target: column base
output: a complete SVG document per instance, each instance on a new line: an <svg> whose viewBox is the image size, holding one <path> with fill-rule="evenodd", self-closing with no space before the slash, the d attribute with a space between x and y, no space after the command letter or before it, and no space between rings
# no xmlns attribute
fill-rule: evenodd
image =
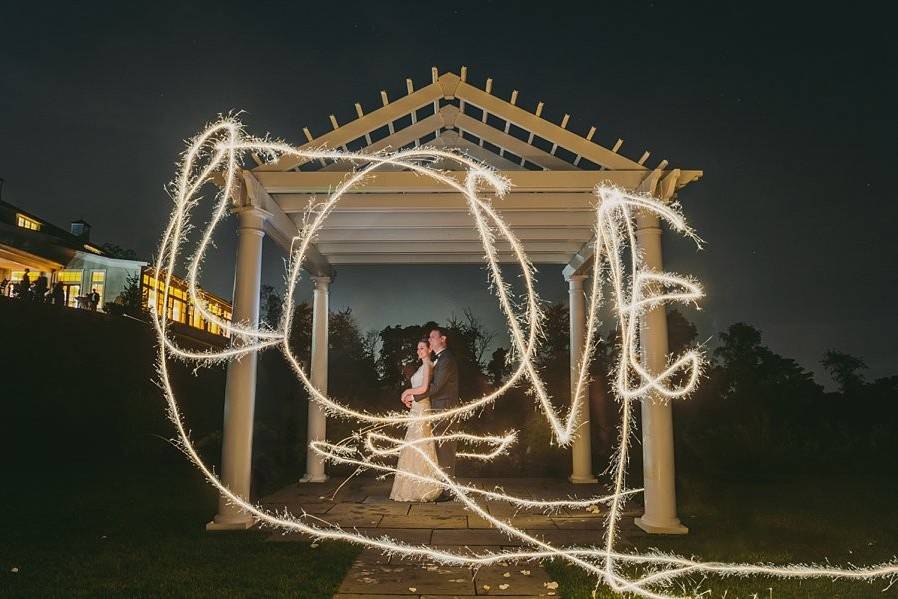
<svg viewBox="0 0 898 599"><path fill-rule="evenodd" d="M247 516L243 519L235 520L225 520L219 521L215 519L207 523L205 528L207 532L239 531L251 529L256 523L256 519L249 516Z"/></svg>
<svg viewBox="0 0 898 599"><path fill-rule="evenodd" d="M650 534L683 535L688 534L689 529L681 523L679 519L675 518L666 522L659 523L647 521L644 516L635 518L635 523L637 527Z"/></svg>
<svg viewBox="0 0 898 599"><path fill-rule="evenodd" d="M305 474L300 480L299 478L299 483L319 483L326 482L330 478L325 474L319 475Z"/></svg>
<svg viewBox="0 0 898 599"><path fill-rule="evenodd" d="M572 475L568 477L569 482L573 484L593 484L598 482L598 480L595 476L591 475L583 476L578 476Z"/></svg>

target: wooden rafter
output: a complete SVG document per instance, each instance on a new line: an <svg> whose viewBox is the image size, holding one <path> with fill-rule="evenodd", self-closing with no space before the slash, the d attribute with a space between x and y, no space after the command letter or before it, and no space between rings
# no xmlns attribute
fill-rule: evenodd
<svg viewBox="0 0 898 599"><path fill-rule="evenodd" d="M397 148L410 144L419 145L422 137L432 134L439 135L444 128L454 128L478 138L478 145L489 143L499 148L499 156L509 153L519 156L522 164L529 162L547 170L576 170L584 158L603 169L647 171L645 163L651 153L646 151L637 162L618 153L624 141L620 139L609 149L593 141L594 126L585 137L566 129L570 116L565 114L559 125L542 118L543 102L538 103L534 114L517 105L518 91L514 91L508 101L492 95L493 80L488 77L485 91L468 82L466 67L462 67L460 76L453 73L439 74L436 68L432 69L432 83L415 91L412 79L406 79L407 95L391 102L385 91L380 92L383 106L365 115L360 103L354 103L358 118L339 127L334 116L329 116L334 130L315 138L304 128L308 142L299 149L326 148L345 148L348 143L364 138L366 152L375 152L390 147ZM295 169L308 161L291 156L284 156L275 161L255 166L255 171L286 171ZM372 141L371 132L386 126L391 135L376 142ZM465 103L484 111L478 120L464 114ZM417 110L432 103L434 115L418 121ZM573 164L554 155L559 147L574 154ZM527 132L526 141L509 134L512 123ZM551 150L547 152L532 144L537 136L551 143ZM395 121L411 116L411 126L396 131ZM503 128L492 127L487 120L489 114L506 123ZM439 105L442 99L457 100L460 107L445 106L441 109ZM457 113L447 125L445 108L453 108ZM341 167L332 165L326 170L334 170Z"/></svg>
<svg viewBox="0 0 898 599"><path fill-rule="evenodd" d="M339 148L385 125L390 124L442 97L442 89L440 85L432 83L394 102L390 102L378 109L312 140L299 148L303 150L318 148ZM282 156L276 161L256 167L255 171L285 171L293 169L307 161L295 156Z"/></svg>

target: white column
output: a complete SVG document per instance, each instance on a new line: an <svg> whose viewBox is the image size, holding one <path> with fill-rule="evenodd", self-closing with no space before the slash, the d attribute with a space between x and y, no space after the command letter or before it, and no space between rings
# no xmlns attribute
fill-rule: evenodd
<svg viewBox="0 0 898 599"><path fill-rule="evenodd" d="M250 499L253 425L256 379L257 353L252 352L230 362L227 372L224 412L221 477L223 484L240 497ZM236 211L238 216L238 244L236 260L232 315L233 322L257 326L259 314L262 246L266 212L252 207L244 207ZM225 530L246 529L254 524L254 519L229 503L223 497L219 499L218 512L211 523L207 523L207 530ZM232 344L236 346L245 341L232 335Z"/></svg>
<svg viewBox="0 0 898 599"><path fill-rule="evenodd" d="M584 349L586 326L586 301L583 284L587 276L574 274L567 277L569 285L570 357L570 375L571 397L573 398L579 376L579 367ZM572 446L572 473L568 480L573 483L596 483L597 479L592 472L589 388L586 384L578 410L575 428L575 436Z"/></svg>
<svg viewBox="0 0 898 599"><path fill-rule="evenodd" d="M659 534L686 534L688 530L677 517L672 409L670 403L656 398L646 398L641 403L641 413L643 448L644 499L645 513L634 521L645 532ZM661 372L667 366L668 336L665 307L661 304L643 315L640 324L640 343L643 364L652 372ZM641 211L637 216L637 246L643 255L645 267L659 272L663 270L662 262L661 230L658 215Z"/></svg>
<svg viewBox="0 0 898 599"><path fill-rule="evenodd" d="M312 385L322 393L326 395L328 384L328 327L329 307L328 297L331 278L326 276L314 276L313 280L315 285L313 297L313 311L310 378ZM307 442L326 440L326 419L325 412L317 402L310 401L308 409L308 427ZM306 474L299 482L322 482L328 480L322 457L308 448Z"/></svg>

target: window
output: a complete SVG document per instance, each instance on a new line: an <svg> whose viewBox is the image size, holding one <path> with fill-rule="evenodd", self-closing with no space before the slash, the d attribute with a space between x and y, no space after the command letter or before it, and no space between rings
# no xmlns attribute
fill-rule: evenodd
<svg viewBox="0 0 898 599"><path fill-rule="evenodd" d="M22 228L30 230L39 231L41 227L40 223L22 214L17 214L17 225Z"/></svg>
<svg viewBox="0 0 898 599"><path fill-rule="evenodd" d="M82 281L83 271L79 270L64 270L58 272L56 276L56 280L60 282L67 283L81 283Z"/></svg>
<svg viewBox="0 0 898 599"><path fill-rule="evenodd" d="M79 308L78 298L80 295L81 286L77 284L73 284L71 285L65 285L64 287L66 298L66 306L73 308Z"/></svg>
<svg viewBox="0 0 898 599"><path fill-rule="evenodd" d="M173 276L168 291L168 299L164 306L162 300L165 294L166 285L164 276L157 277L154 270L147 270L142 275L142 297L145 306L172 321L188 325L188 326L220 335L225 334L221 328L204 318L192 301L185 281ZM200 299L210 312L229 321L231 317L229 306L199 290Z"/></svg>
<svg viewBox="0 0 898 599"><path fill-rule="evenodd" d="M95 290L99 296L99 309L103 308L104 299L105 277L106 271L91 271L91 292Z"/></svg>
<svg viewBox="0 0 898 599"><path fill-rule="evenodd" d="M201 314L198 309L194 308L191 312L191 318L190 325L198 329L205 329L205 324Z"/></svg>

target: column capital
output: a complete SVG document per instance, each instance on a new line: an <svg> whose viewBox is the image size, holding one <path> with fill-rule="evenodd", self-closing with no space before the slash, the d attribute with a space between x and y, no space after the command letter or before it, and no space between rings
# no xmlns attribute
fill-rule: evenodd
<svg viewBox="0 0 898 599"><path fill-rule="evenodd" d="M636 228L638 232L649 231L656 231L660 234L661 230L660 219L659 215L655 212L650 210L643 209L636 212Z"/></svg>
<svg viewBox="0 0 898 599"><path fill-rule="evenodd" d="M333 277L325 275L314 275L310 277L314 284L316 290L320 290L327 291L329 286L333 279Z"/></svg>
<svg viewBox="0 0 898 599"><path fill-rule="evenodd" d="M585 279L589 278L590 274L565 274L564 277L569 284L571 288L578 289L583 287L583 283Z"/></svg>
<svg viewBox="0 0 898 599"><path fill-rule="evenodd" d="M248 205L233 208L232 212L237 215L238 221L238 230L256 230L263 234L265 222L273 215L271 213L255 206Z"/></svg>

